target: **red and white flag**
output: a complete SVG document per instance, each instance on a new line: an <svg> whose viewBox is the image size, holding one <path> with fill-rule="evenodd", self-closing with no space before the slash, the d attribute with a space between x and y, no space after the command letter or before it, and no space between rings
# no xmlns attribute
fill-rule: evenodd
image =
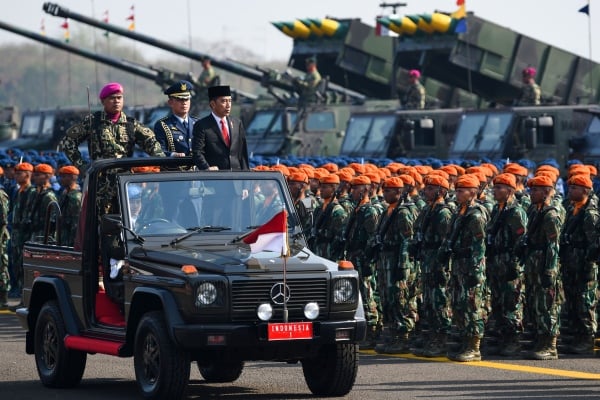
<svg viewBox="0 0 600 400"><path fill-rule="evenodd" d="M266 251L278 252L282 255L288 255L287 226L287 212L282 210L267 222L244 237L243 242L250 245L252 253L256 253Z"/></svg>

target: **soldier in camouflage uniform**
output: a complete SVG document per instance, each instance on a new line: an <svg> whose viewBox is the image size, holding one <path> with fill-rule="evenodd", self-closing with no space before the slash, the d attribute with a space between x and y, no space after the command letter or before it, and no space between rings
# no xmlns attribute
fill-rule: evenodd
<svg viewBox="0 0 600 400"><path fill-rule="evenodd" d="M81 190L77 182L79 174L79 170L73 166L64 166L59 169L58 173L61 186L63 189L60 193L58 200L61 212L61 228L58 243L64 246L74 246L78 226L82 195Z"/></svg>
<svg viewBox="0 0 600 400"><path fill-rule="evenodd" d="M517 200L524 210L528 210L531 203L530 197L525 188L525 184L528 174L528 169L516 163L509 163L504 166L503 171L505 173L510 173L514 175L516 180L516 185L515 196Z"/></svg>
<svg viewBox="0 0 600 400"><path fill-rule="evenodd" d="M28 163L19 163L15 168L15 178L19 188L12 203L11 210L11 219L10 224L12 229L11 236L12 271L14 275L15 290L21 293L23 285L23 245L31 236L31 212L34 199L36 195L36 190L31 183L31 178L34 169L32 165Z"/></svg>
<svg viewBox="0 0 600 400"><path fill-rule="evenodd" d="M302 79L294 79L294 85L296 86L299 93L299 98L298 103L300 107L303 107L310 104L315 103L319 100L318 93L318 86L322 79L317 67L316 59L312 57L306 58L306 73Z"/></svg>
<svg viewBox="0 0 600 400"><path fill-rule="evenodd" d="M346 211L350 215L354 209L354 206L351 199L349 194L350 184L354 176L346 171L340 171L336 174L340 177L340 183L338 187L338 194L337 198L339 203Z"/></svg>
<svg viewBox="0 0 600 400"><path fill-rule="evenodd" d="M513 174L504 173L495 177L493 191L496 202L491 214L491 219L487 229L486 257L487 267L487 275L492 297L492 315L496 321L495 328L500 334L499 345L497 351L501 356L515 356L520 350L519 337L523 331L524 278L523 273L523 268L517 256L517 248L526 228L527 218L525 211L516 200L514 193L516 189L516 180Z"/></svg>
<svg viewBox="0 0 600 400"><path fill-rule="evenodd" d="M560 259L566 299L567 314L575 335L570 351L577 354L591 354L594 347L594 337L597 327L596 313L597 297L596 291L598 285L597 281L599 248L599 233L598 229L599 215L597 199L592 192L593 185L591 178L587 175L574 175L568 181L569 189L568 194L571 202L561 236L560 249Z"/></svg>
<svg viewBox="0 0 600 400"><path fill-rule="evenodd" d="M450 186L448 181L441 176L427 176L425 180L424 195L427 205L421 212L415 224L415 233L411 250L413 257L420 262L421 274L420 278L423 297L422 312L419 317L427 326L431 333L428 338L422 337L425 346L416 354L431 357L446 355L446 346L447 336L450 332L452 319L451 304L448 289L450 274L450 262L440 263L437 256L437 251L448 234L452 217L452 210L446 203L444 199Z"/></svg>
<svg viewBox="0 0 600 400"><path fill-rule="evenodd" d="M201 57L201 63L203 70L200 74L198 80L198 84L199 90L205 90L210 86L215 86L219 84L216 80L218 77L214 69L211 64L211 59L208 57Z"/></svg>
<svg viewBox="0 0 600 400"><path fill-rule="evenodd" d="M421 74L419 70L414 69L409 71L409 85L404 97L403 106L406 109L424 109L425 107L426 94L425 89L420 82L420 78Z"/></svg>
<svg viewBox="0 0 600 400"><path fill-rule="evenodd" d="M456 198L459 207L454 214L450 233L444 242L440 251L440 260L445 264L450 256L451 266L450 290L452 302L453 321L462 339L462 348L457 352L449 352L448 356L451 360L464 362L481 360L480 343L484 335L484 328L487 317L487 294L485 252L485 229L487 221L483 207L475 203L480 183L479 178L471 174L466 174L458 178L456 185Z"/></svg>
<svg viewBox="0 0 600 400"><path fill-rule="evenodd" d="M320 188L323 204L315 210L314 223L311 237L315 239L313 247L315 254L334 261L339 260L342 256L343 233L345 228L348 216L347 212L338 202L336 198L336 191L340 181L338 175L332 174L320 179Z"/></svg>
<svg viewBox="0 0 600 400"><path fill-rule="evenodd" d="M409 335L414 331L417 318L417 308L416 299L411 296L410 288L414 285L415 276L411 260L408 253L408 245L413 236L414 216L409 209L402 204L402 195L403 181L397 177L392 177L384 180L384 200L388 204L387 208L381 216L376 231L376 245L378 249L376 256L378 290L383 311L382 320L385 327L390 330L391 342L377 345L375 349L378 353L390 354L407 352L409 348L408 343Z"/></svg>
<svg viewBox="0 0 600 400"><path fill-rule="evenodd" d="M301 226L306 237L310 236L312 229L314 217L314 213L316 206L316 201L311 197L306 197L306 187L308 184L308 178L304 172L299 171L291 174L288 178L288 186L298 215L300 219Z"/></svg>
<svg viewBox="0 0 600 400"><path fill-rule="evenodd" d="M345 247L345 258L351 261L359 273L361 284L361 291L367 324L367 335L366 342L360 347L365 348L373 348L380 328L378 312L372 284L372 277L374 270L372 263L372 256L368 250L373 248L376 230L380 215L377 209L370 203L368 187L371 183L367 176L356 176L351 182L351 196L356 208L349 217L344 235Z"/></svg>
<svg viewBox="0 0 600 400"><path fill-rule="evenodd" d="M559 239L562 222L556 208L549 206L554 190L552 180L546 176L535 176L528 181L532 206L528 214L527 234L522 240L521 250L523 254L525 267L526 297L527 304L537 336L535 347L528 357L533 359L544 360L558 359L556 343L560 327L560 317L562 298L562 284L559 272L558 254L559 246Z"/></svg>
<svg viewBox="0 0 600 400"><path fill-rule="evenodd" d="M8 248L10 236L8 228L9 198L2 185L0 185L0 310L4 310L8 309L8 294L11 288L10 282L9 265L9 248Z"/></svg>
<svg viewBox="0 0 600 400"><path fill-rule="evenodd" d="M51 185L50 180L54 172L52 167L47 164L39 164L34 167L34 172L32 180L36 190L36 195L33 201L30 218L32 226L31 240L40 242L44 240L48 212L55 213L55 210L48 210L49 203L58 201ZM55 230L55 221L48 219L49 226L48 229L49 235L48 239L51 241L57 239L53 237Z"/></svg>
<svg viewBox="0 0 600 400"><path fill-rule="evenodd" d="M540 105L541 101L541 91L539 87L536 83L534 79L536 74L536 69L532 67L526 67L522 72L522 77L523 85L521 95L516 105L523 106L529 106Z"/></svg>
<svg viewBox="0 0 600 400"><path fill-rule="evenodd" d="M61 147L68 158L80 171L84 172L84 161L79 150L79 145L87 140L91 160L129 157L133 155L133 151L136 144L144 151L151 156L165 156L152 130L142 125L136 120L127 116L122 112L123 106L123 87L118 83L108 83L101 91L99 96L105 110L86 116L83 121L69 128L61 142ZM98 204L100 215L112 212L116 195L116 182L113 174L108 174L98 185Z"/></svg>

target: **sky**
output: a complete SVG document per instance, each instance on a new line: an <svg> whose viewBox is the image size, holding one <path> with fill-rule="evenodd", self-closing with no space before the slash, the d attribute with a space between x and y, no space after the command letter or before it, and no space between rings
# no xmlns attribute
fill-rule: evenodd
<svg viewBox="0 0 600 400"><path fill-rule="evenodd" d="M105 11L109 11L109 23L126 28L129 23L126 18L131 15L131 6L134 5L135 28L137 32L189 47L191 38L192 49L203 51L207 49L195 48L194 39L200 38L206 43L232 42L248 49L266 61L286 61L291 53L293 44L292 39L286 36L271 25L271 21L291 21L297 18L321 18L325 17L358 18L370 25L375 25L375 16L391 13L391 9L384 10L379 6L384 0L223 0L219 1L195 0L170 0L166 1L148 0L54 0L60 5L74 12L101 20ZM594 19L600 20L600 0L466 0L467 11L523 34L584 57L589 57L591 48L592 58L600 63L600 24L593 25ZM42 10L43 0L0 0L3 6L0 20L37 33L41 32L43 18L47 36L59 39L63 37L64 31L60 26L64 19L48 15ZM397 9L397 15L430 13L436 10L453 11L457 8L456 0L404 0L408 6ZM0 29L0 44L28 42L28 39ZM164 56L164 52L148 47L143 50L148 59ZM70 27L72 40L82 24L71 20ZM590 1L590 17L577 11ZM590 35L588 22L592 22L591 37L597 39L590 45ZM598 6L598 17L594 16L596 2Z"/></svg>

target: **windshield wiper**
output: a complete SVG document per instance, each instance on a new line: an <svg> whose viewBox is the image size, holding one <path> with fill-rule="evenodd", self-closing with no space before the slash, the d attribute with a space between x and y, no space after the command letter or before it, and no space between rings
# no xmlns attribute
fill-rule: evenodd
<svg viewBox="0 0 600 400"><path fill-rule="evenodd" d="M186 228L189 232L183 235L172 240L168 245L173 246L195 234L201 232L220 232L226 230L231 230L231 227L218 226L206 225L208 226Z"/></svg>

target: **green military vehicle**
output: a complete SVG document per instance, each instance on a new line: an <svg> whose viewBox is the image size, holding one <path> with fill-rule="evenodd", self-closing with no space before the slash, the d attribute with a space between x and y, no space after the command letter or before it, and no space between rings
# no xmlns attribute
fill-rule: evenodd
<svg viewBox="0 0 600 400"><path fill-rule="evenodd" d="M572 156L575 146L581 151L585 130L594 115L589 112L590 106L580 105L578 106L557 106L511 107L492 109L467 111L462 116L452 145L449 150L448 159L507 159L514 160L525 158L538 162L553 157L563 168Z"/></svg>
<svg viewBox="0 0 600 400"><path fill-rule="evenodd" d="M590 115L589 122L583 131L579 135L575 135L569 142L572 152L569 156L573 159L578 159L588 164L600 166L600 107L592 107L585 111Z"/></svg>
<svg viewBox="0 0 600 400"><path fill-rule="evenodd" d="M351 157L380 158L388 158L392 159L400 157L423 158L433 157L438 158L446 158L457 128L462 116L465 111L460 108L447 109L403 110L353 112L349 120L340 151L340 155Z"/></svg>
<svg viewBox="0 0 600 400"><path fill-rule="evenodd" d="M192 158L130 158L96 161L89 168L83 188L83 205L74 248L51 239L61 236L51 231L47 238L24 245L24 307L15 311L26 332L25 351L34 355L40 381L50 388L74 387L81 381L89 354L104 354L121 358L132 357L137 383L142 396L149 399L177 399L182 397L189 379L191 362L195 363L206 382L234 382L241 374L246 360L264 360L291 364L300 363L308 388L316 396L344 396L353 388L358 368L358 342L364 339L366 326L359 290L359 276L350 263L338 264L315 255L308 249L287 185L281 174L273 172L234 171L200 172L191 170ZM99 215L97 204L107 173L114 177L117 195L115 214ZM253 194L255 186L274 196L274 201L264 204L260 197L244 196L245 188ZM132 167L157 166L164 170L158 173L131 173ZM279 245L260 246L269 235L279 237Z"/></svg>

